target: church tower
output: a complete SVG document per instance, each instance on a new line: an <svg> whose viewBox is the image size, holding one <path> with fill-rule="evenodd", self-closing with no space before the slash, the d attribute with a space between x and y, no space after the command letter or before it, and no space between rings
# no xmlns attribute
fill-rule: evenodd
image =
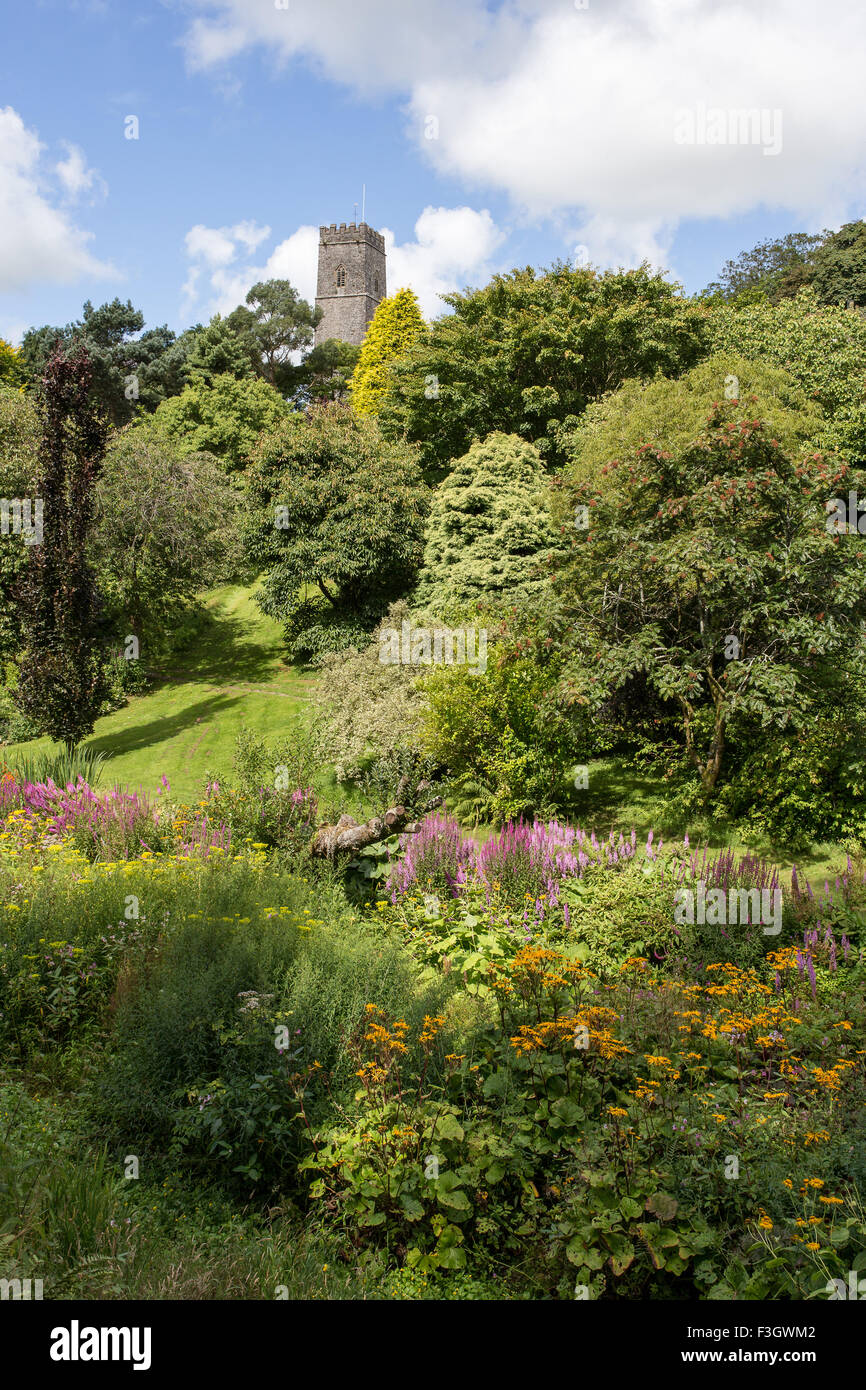
<svg viewBox="0 0 866 1390"><path fill-rule="evenodd" d="M320 227L316 306L324 311L315 335L316 346L332 337L354 345L360 345L377 306L386 295L386 262L384 238L365 222Z"/></svg>

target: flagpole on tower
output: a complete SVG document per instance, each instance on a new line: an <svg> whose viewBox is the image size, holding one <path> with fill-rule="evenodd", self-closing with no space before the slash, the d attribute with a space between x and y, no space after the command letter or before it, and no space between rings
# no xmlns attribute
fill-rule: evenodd
<svg viewBox="0 0 866 1390"><path fill-rule="evenodd" d="M365 208L366 188L365 183L362 187L362 216L361 218L362 222L365 222Z"/></svg>

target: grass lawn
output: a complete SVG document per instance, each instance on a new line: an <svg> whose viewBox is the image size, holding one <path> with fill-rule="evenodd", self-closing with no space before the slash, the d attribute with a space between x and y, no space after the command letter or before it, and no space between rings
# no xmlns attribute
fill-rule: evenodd
<svg viewBox="0 0 866 1390"><path fill-rule="evenodd" d="M194 640L161 674L164 682L151 694L131 698L126 708L98 720L94 734L86 743L111 755L101 784L117 782L155 792L163 775L169 779L173 796L184 801L194 800L207 770L224 777L231 771L236 736L244 724L267 741L273 741L307 721L317 674L286 662L281 624L263 615L253 597L255 587L224 586L205 595L205 614ZM793 862L816 884L844 864L844 853L838 845L818 844L795 856L769 842L748 845L724 828L706 824L674 824L663 814L657 783L610 758L590 764L587 790L572 791L567 818L602 836L614 827L629 831L633 825L641 838L653 829L656 838L680 839L687 830L692 844L717 850L732 846L739 854L749 849L782 868L786 885ZM339 787L330 769L323 769L318 780L318 792L358 817L370 814L356 788ZM37 752L51 748L50 740L40 739L3 750L10 759L17 751ZM480 842L495 832L483 824L469 831Z"/></svg>
<svg viewBox="0 0 866 1390"><path fill-rule="evenodd" d="M181 800L194 800L206 770L222 776L230 772L236 736L245 724L266 740L275 740L306 719L315 675L287 663L284 656L282 625L260 613L251 588L228 586L210 591L205 598L205 617L192 643L164 670L165 681L153 693L129 698L128 706L98 720L87 745L112 755L102 777L102 786L116 781L155 792L163 775L169 779L173 796ZM3 749L9 759L17 752L35 753L52 747L47 738Z"/></svg>
<svg viewBox="0 0 866 1390"><path fill-rule="evenodd" d="M738 855L749 851L777 865L783 873L783 885L788 887L790 871L795 863L814 883L837 871L845 863L845 854L838 844L815 843L809 850L793 854L768 840L746 843L727 827L707 822L673 822L669 813L663 813L657 780L644 776L611 758L589 764L587 789L575 792L570 817L587 830L594 829L600 837L612 828L636 829L639 838L645 839L651 829L655 839L681 839L688 832L692 847L708 845L712 851L733 848Z"/></svg>

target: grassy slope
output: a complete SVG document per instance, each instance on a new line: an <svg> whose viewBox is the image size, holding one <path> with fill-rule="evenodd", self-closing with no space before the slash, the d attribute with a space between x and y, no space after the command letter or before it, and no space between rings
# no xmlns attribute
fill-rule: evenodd
<svg viewBox="0 0 866 1390"><path fill-rule="evenodd" d="M307 718L315 675L285 662L281 625L261 613L248 587L228 586L209 592L206 598L206 619L191 646L175 659L166 683L149 695L131 698L127 707L99 720L89 744L112 755L102 783L117 781L155 791L163 774L168 777L174 797L193 801L206 771L225 776L231 769L235 738L243 723L267 740L274 741ZM729 846L731 838L713 828L666 824L658 809L658 788L652 781L608 759L591 764L588 790L573 793L568 818L602 835L614 826L637 831L643 839L652 828L656 838L679 839L688 828L693 845L709 843L713 850ZM815 882L845 861L839 846L819 845L794 857L767 843L749 847L789 872L794 860ZM358 814L363 810L357 793L346 787L339 792L331 771L323 770L319 790L338 795L344 808ZM46 750L51 744L45 739L11 747L8 752ZM478 827L472 833L482 841L492 832L489 827ZM748 847L734 839L733 847L741 853Z"/></svg>
<svg viewBox="0 0 866 1390"><path fill-rule="evenodd" d="M206 770L225 775L230 771L236 735L243 723L268 740L278 739L307 715L311 687L316 677L286 663L283 654L282 627L261 613L248 587L228 586L207 593L206 618L189 648L172 660L165 683L151 694L131 698L127 707L98 720L88 745L113 755L103 775L102 785L117 781L155 791L163 774L168 777L173 795L182 800L193 800ZM5 750L35 752L50 748L50 740L41 739Z"/></svg>
<svg viewBox="0 0 866 1390"><path fill-rule="evenodd" d="M694 847L708 845L712 851L731 847L739 854L750 852L774 863L783 871L782 883L788 886L790 870L795 863L815 883L838 871L845 860L844 850L833 844L813 844L809 850L794 854L767 841L747 844L724 828L705 822L698 824L674 823L661 812L658 783L652 777L640 774L612 760L600 760L589 767L588 788L575 794L569 817L585 828L607 833L611 828L635 828L640 839L644 839L652 829L656 843L662 835L667 840L681 839L687 831Z"/></svg>

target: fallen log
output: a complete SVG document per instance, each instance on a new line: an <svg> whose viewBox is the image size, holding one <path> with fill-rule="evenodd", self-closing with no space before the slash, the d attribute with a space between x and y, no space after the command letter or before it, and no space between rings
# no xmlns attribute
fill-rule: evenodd
<svg viewBox="0 0 866 1390"><path fill-rule="evenodd" d="M320 826L311 842L310 851L313 857L333 858L338 854L352 854L399 833L409 834L416 833L420 827L420 821L413 819L417 813L399 805L391 808L381 817L374 817L361 825L350 815L344 813L334 825ZM438 798L424 807L424 815L439 804L442 798Z"/></svg>

